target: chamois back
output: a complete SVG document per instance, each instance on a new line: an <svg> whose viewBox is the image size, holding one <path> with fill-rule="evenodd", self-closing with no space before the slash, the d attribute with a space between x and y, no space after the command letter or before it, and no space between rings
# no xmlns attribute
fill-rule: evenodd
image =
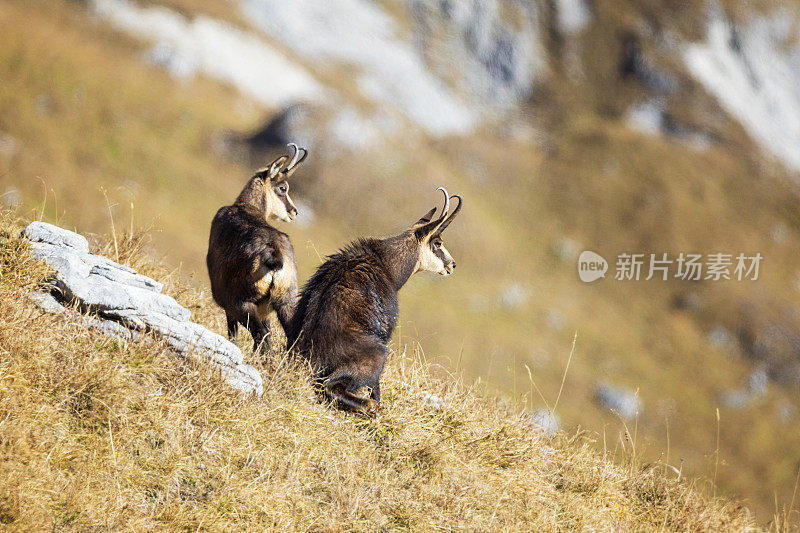
<svg viewBox="0 0 800 533"><path fill-rule="evenodd" d="M294 316L286 330L288 343L295 353L309 360L325 395L342 408L368 414L376 412L380 399L380 379L388 352L388 342L396 325L399 311L397 295L410 276L419 271L430 271L445 275L452 273L455 263L441 241L441 233L460 210L461 198L454 212L448 213L450 196L442 189L445 195L445 206L438 220L432 220L434 208L410 228L398 235L383 239L370 238L357 240L326 260L304 286ZM365 389L369 390L369 398L361 394Z"/></svg>

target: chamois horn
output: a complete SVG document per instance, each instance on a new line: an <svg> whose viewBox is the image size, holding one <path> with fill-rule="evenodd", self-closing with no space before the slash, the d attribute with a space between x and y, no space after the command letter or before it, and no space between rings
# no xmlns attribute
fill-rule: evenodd
<svg viewBox="0 0 800 533"><path fill-rule="evenodd" d="M294 153L290 161L286 166L283 172L287 177L293 173L294 169L305 159L309 152L304 148L300 148L294 143L288 143L287 146L293 149Z"/></svg>
<svg viewBox="0 0 800 533"><path fill-rule="evenodd" d="M460 210L462 206L462 198L458 195L454 195L449 198L455 198L458 200L458 204L454 210L442 223L437 229L437 233L442 233L456 216Z"/></svg>
<svg viewBox="0 0 800 533"><path fill-rule="evenodd" d="M434 229L429 233L433 233L438 230L441 225L445 220L448 214L450 205L450 197L448 191L443 187L438 187L436 191L442 191L445 199L445 203L440 216L438 220L433 224Z"/></svg>
<svg viewBox="0 0 800 533"><path fill-rule="evenodd" d="M428 222L416 230L420 236L429 236L436 232L439 227L446 219L449 208L450 195L444 187L439 187L435 190L443 192L445 200L444 206L440 216L436 219ZM433 215L437 209L435 208L427 215Z"/></svg>

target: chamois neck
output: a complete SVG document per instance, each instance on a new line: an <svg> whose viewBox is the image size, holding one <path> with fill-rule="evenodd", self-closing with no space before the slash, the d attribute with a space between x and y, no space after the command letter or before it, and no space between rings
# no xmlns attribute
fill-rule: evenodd
<svg viewBox="0 0 800 533"><path fill-rule="evenodd" d="M391 281L395 285L395 290L399 291L412 275L418 261L418 245L414 236L405 233L400 235L378 241L377 251Z"/></svg>
<svg viewBox="0 0 800 533"><path fill-rule="evenodd" d="M264 188L266 186L260 178L252 177L248 182L240 193L235 202L235 205L239 205L257 212L267 221L269 214L266 196Z"/></svg>

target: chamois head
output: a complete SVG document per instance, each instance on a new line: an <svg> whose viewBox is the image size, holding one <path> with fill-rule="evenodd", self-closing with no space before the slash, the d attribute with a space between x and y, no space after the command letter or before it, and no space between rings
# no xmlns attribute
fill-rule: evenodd
<svg viewBox="0 0 800 533"><path fill-rule="evenodd" d="M413 225L411 229L418 245L419 254L415 268L414 273L422 271L434 272L444 276L451 274L457 265L443 243L442 233L460 211L462 204L462 198L457 195L450 196L442 186L436 189L442 191L446 200L440 216L434 221L433 217L436 211L435 207L426 214ZM449 214L450 202L451 198L455 198L459 201L453 212Z"/></svg>
<svg viewBox="0 0 800 533"><path fill-rule="evenodd" d="M259 205L263 205L265 218L290 222L297 216L297 209L289 195L289 185L288 181L298 166L306 157L308 153L304 148L299 148L293 143L288 144L295 151L290 161L289 156L282 156L274 160L269 166L257 171L241 195L240 199L248 192L248 196L258 195L257 190L263 194L263 198L248 198L248 200L257 200ZM260 187L255 186L260 183Z"/></svg>

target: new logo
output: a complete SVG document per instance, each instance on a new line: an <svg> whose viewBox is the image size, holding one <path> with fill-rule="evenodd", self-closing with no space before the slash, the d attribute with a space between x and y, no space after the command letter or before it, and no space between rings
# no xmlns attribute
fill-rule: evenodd
<svg viewBox="0 0 800 533"><path fill-rule="evenodd" d="M594 252L586 250L581 253L578 259L578 274L581 281L589 283L604 277L608 269L608 262L601 256Z"/></svg>

